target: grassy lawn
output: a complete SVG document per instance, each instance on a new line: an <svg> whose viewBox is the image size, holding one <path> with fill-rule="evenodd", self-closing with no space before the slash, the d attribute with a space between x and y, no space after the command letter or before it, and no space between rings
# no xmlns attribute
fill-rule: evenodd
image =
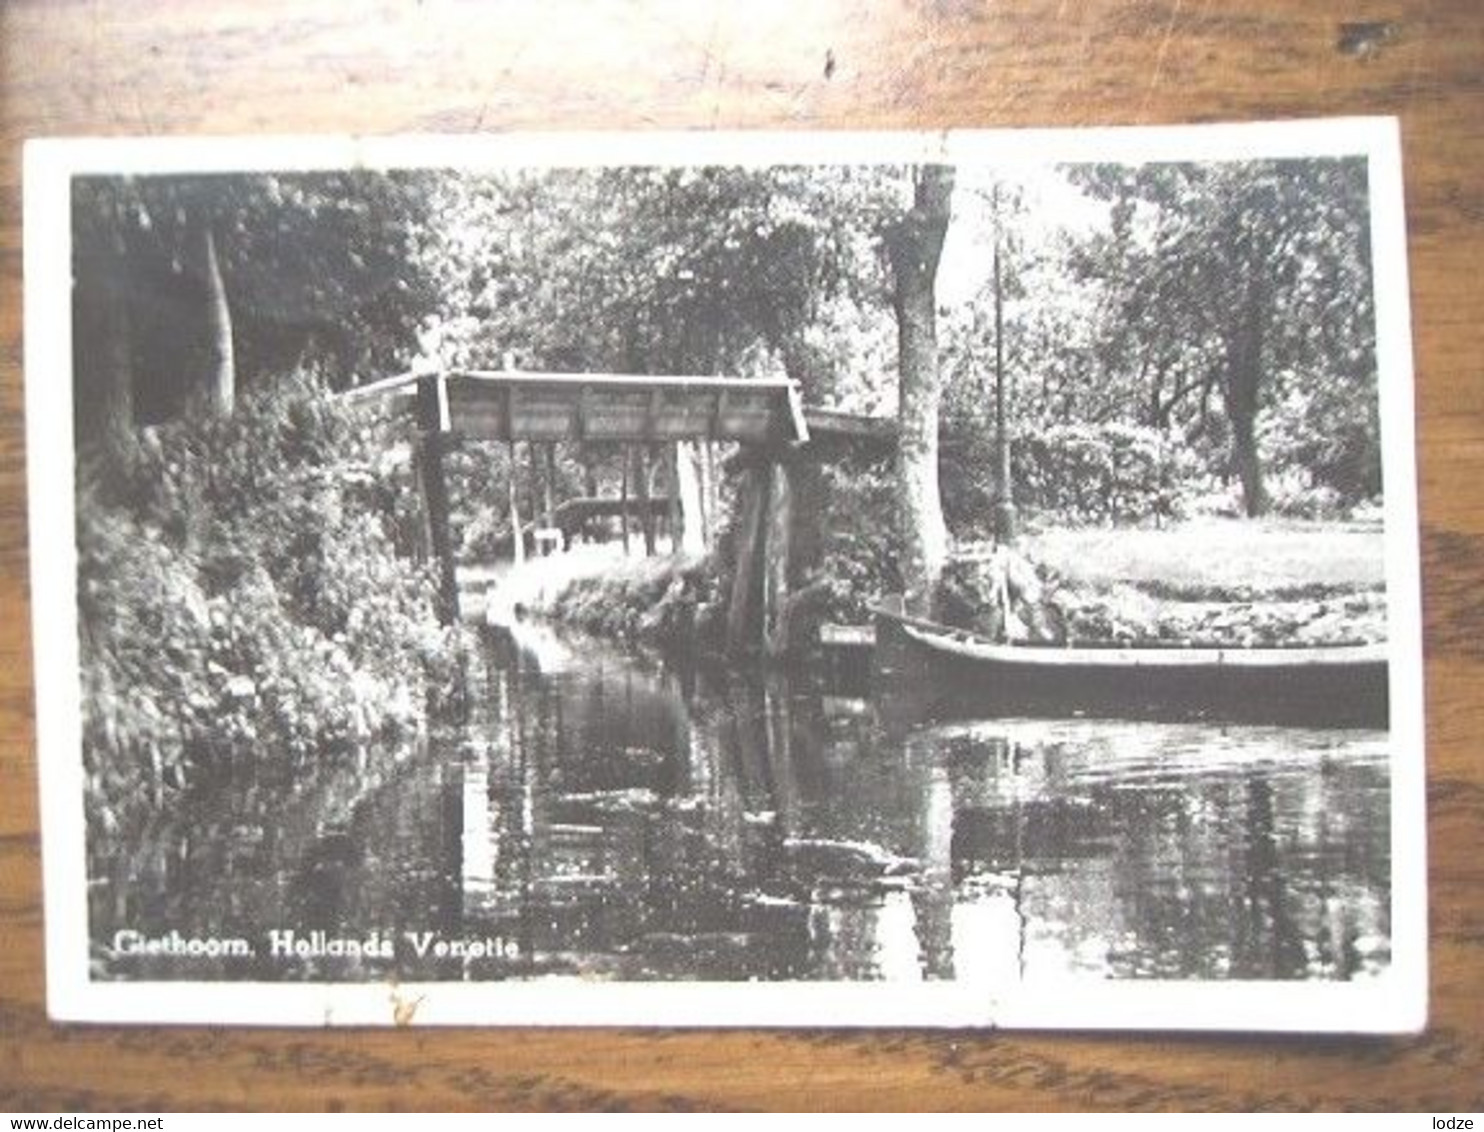
<svg viewBox="0 0 1484 1132"><path fill-rule="evenodd" d="M1054 570L1070 583L1100 588L1124 583L1161 596L1197 600L1231 594L1258 596L1321 590L1336 592L1379 588L1384 585L1384 536L1379 526L1284 520L1205 519L1165 529L1069 529L1041 532L1023 538L1020 549L1033 560Z"/></svg>

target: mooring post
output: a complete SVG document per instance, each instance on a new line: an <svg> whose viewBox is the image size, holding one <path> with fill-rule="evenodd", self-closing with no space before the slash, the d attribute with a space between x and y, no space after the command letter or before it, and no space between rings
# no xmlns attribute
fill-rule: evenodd
<svg viewBox="0 0 1484 1132"><path fill-rule="evenodd" d="M449 417L445 379L441 373L419 377L417 387L418 467L423 508L439 577L438 614L442 624L451 624L459 618L458 591L450 524L450 510L443 458L448 442Z"/></svg>

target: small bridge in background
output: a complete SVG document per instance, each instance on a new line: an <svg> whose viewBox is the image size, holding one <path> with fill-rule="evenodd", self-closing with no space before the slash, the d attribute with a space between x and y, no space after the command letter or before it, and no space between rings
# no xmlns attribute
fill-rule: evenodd
<svg viewBox="0 0 1484 1132"><path fill-rule="evenodd" d="M672 544L702 550L709 532L704 499L714 492L714 444L737 444L740 452L728 463L740 478L737 565L728 613L728 644L736 651L787 652L792 640L793 596L819 551L822 484L819 465L854 451L882 458L896 450L896 421L803 405L797 384L785 378L461 370L401 375L354 388L346 397L383 399L402 406L418 423L417 461L429 548L438 563L444 617L457 617L458 603L443 456L448 446L464 438L509 444L514 470L517 444L526 444L535 469L537 451L543 452L546 475L541 519L521 524L513 472L507 500L514 556L523 556L526 532L537 534L537 546L560 543L577 517L619 515L626 543L630 515L644 524L645 545L653 553L653 517L670 513ZM554 448L559 443L610 444L633 450L638 467L633 495L625 462L622 496L554 501ZM663 445L670 476L668 498L649 493L649 457Z"/></svg>

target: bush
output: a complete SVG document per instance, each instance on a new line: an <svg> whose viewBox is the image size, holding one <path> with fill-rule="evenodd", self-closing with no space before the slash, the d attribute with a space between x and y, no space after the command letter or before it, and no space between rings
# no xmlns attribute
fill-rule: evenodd
<svg viewBox="0 0 1484 1132"><path fill-rule="evenodd" d="M1313 520L1333 520L1345 517L1349 509L1346 500L1337 489L1327 483L1319 482L1305 469L1290 468L1264 477L1270 510L1274 513L1285 517Z"/></svg>
<svg viewBox="0 0 1484 1132"><path fill-rule="evenodd" d="M179 422L147 432L128 468L80 479L77 538L84 739L91 824L105 829L133 806L165 796L240 761L288 764L424 727L428 711L455 685L458 640L437 624L431 573L396 555L397 536L407 525L410 492L381 463L389 427L305 385L291 384L281 391L243 402L230 420Z"/></svg>
<svg viewBox="0 0 1484 1132"><path fill-rule="evenodd" d="M1191 454L1155 429L1118 422L1097 424L1056 424L1019 438L1014 451L1017 503L1023 508L1049 513L1060 519L1086 523L1136 522L1174 518L1182 514L1185 501L1183 486L1191 481Z"/></svg>
<svg viewBox="0 0 1484 1132"><path fill-rule="evenodd" d="M722 645L720 620L706 626L703 633L697 619L701 609L717 607L719 597L716 564L712 557L663 557L616 560L603 574L575 578L552 597L548 603L534 611L602 636L666 647L694 647L718 652Z"/></svg>

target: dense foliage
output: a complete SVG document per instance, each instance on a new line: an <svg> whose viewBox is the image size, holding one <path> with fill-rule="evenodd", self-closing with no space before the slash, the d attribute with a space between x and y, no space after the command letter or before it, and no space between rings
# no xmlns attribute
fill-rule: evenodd
<svg viewBox="0 0 1484 1132"><path fill-rule="evenodd" d="M1163 450L1174 474L1175 510L1214 508L1328 517L1366 506L1382 491L1365 168L1359 160L1313 160L1069 166L1055 174L1029 174L1013 193L982 192L987 243L1001 246L1004 269L997 289L992 272L965 301L945 309L945 426L976 452L959 460L953 490L997 494L992 449L995 387L1004 382L1007 421L1016 442L1017 501L1052 522L1142 521L1158 509L1142 490L1127 496L1128 506L1094 506L1108 463L1134 447ZM1004 329L996 335L995 306L1000 306ZM988 262L993 250L982 246L973 253ZM1090 488L1078 482L1084 470L1094 475Z"/></svg>
<svg viewBox="0 0 1484 1132"><path fill-rule="evenodd" d="M80 641L90 822L109 825L130 808L166 796L243 761L285 766L347 750L377 738L416 733L454 683L457 639L436 622L430 577L397 550L410 526L404 474L388 464L385 427L303 384L243 402L230 420L185 420L147 432L128 468L82 465L78 519Z"/></svg>

